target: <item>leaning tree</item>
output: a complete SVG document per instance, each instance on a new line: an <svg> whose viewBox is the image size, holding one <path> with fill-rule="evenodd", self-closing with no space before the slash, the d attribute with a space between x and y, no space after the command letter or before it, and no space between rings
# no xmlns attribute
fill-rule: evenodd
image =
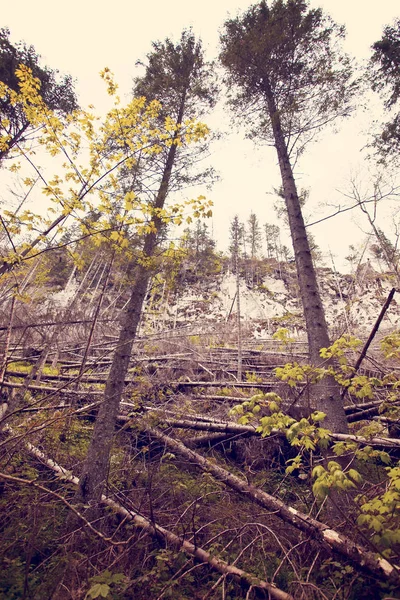
<svg viewBox="0 0 400 600"><path fill-rule="evenodd" d="M139 259L131 262L127 275L132 282L129 301L123 314L119 337L105 389L104 398L99 410L90 444L80 480L80 498L85 502L96 501L100 499L107 478L109 459L119 406L125 383L125 379L148 285L157 267L157 254L166 227L173 215L169 215L165 209L167 199L172 187L180 181L186 184L190 181L189 167L199 160L199 147L201 156L206 150L200 136L192 136L190 129L193 119L198 119L215 101L215 89L213 85L209 66L205 61L201 42L197 40L191 31L184 31L179 42L175 44L170 40L153 44L153 50L147 57L147 63L144 76L135 80L134 92L136 96L145 96L147 100L162 102L159 117L170 132L170 137L154 156L149 155L137 161L125 173L122 184L125 189L131 185L131 194L138 195L147 203L142 250ZM199 217L202 211L200 205L195 204L194 215ZM189 148L186 142L190 142L193 137L200 142ZM195 182L204 179L201 175L195 174Z"/></svg>
<svg viewBox="0 0 400 600"><path fill-rule="evenodd" d="M246 124L250 138L271 142L276 148L294 251L300 290L308 336L310 359L314 365L321 365L320 348L329 346L330 340L303 218L293 171L294 165L306 146L324 126L350 113L352 99L358 86L352 80L351 60L339 50L344 31L319 9L310 9L304 0L276 0L270 6L264 1L250 7L243 15L226 21L221 37L222 48L220 58L227 74L226 79L231 90L230 103L234 113ZM314 399L327 416L325 423L332 431L346 431L347 425L338 386L332 379L327 378L313 389Z"/></svg>

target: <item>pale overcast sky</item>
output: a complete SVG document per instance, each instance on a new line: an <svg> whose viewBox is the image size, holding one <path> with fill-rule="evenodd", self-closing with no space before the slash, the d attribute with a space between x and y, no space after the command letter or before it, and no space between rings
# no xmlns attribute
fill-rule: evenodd
<svg viewBox="0 0 400 600"><path fill-rule="evenodd" d="M97 73L107 65L114 73L122 94L129 94L136 60L144 58L153 41L170 37L177 40L183 28L192 26L196 34L202 37L207 57L212 60L217 54L219 29L228 15L233 16L247 8L252 2L233 0L206 0L202 3L179 0L154 0L150 2L133 0L116 0L109 2L86 0L59 2L47 0L21 0L2 4L0 25L10 27L12 42L22 40L34 45L46 64L63 72L67 72L77 79L77 89L82 106L91 103L100 109L105 106L104 86ZM272 196L269 192L280 184L274 151L267 148L255 149L251 142L242 140L240 135L233 133L216 146L212 159L221 176L221 180L208 195L214 202L214 218L208 222L220 247L225 248L227 243L229 222L236 212L242 220L247 219L251 210L258 215L260 222L277 222L272 206ZM321 141L310 146L296 169L298 186L312 189L307 211L311 220L329 213L326 203L343 203L335 189L346 189L350 175L360 169L363 161L361 151L367 140L362 131L368 129L373 117L380 119L380 115L373 112L372 105L367 110L339 127L339 133L325 132ZM369 57L371 44L380 38L384 26L400 15L399 0L382 0L376 2L361 0L311 0L311 6L320 6L339 23L344 23L347 28L346 50L360 61ZM356 217L347 214L311 228L323 251L332 250L337 264L341 265L349 244L359 239L361 235L355 223ZM224 118L225 111L220 110L211 122L222 121L222 126L229 129L229 121Z"/></svg>

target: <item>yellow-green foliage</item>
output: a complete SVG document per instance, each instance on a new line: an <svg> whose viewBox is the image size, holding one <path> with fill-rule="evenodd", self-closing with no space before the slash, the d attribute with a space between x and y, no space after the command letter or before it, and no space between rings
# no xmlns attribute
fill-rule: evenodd
<svg viewBox="0 0 400 600"><path fill-rule="evenodd" d="M275 373L277 378L287 383L290 387L294 387L300 383L315 383L321 380L327 373L327 369L314 367L310 365L301 365L296 362L291 363L287 363L282 367L275 368Z"/></svg>
<svg viewBox="0 0 400 600"><path fill-rule="evenodd" d="M294 338L290 337L288 328L279 328L273 335L272 337L277 341L281 342L280 346L283 348L287 347L290 343L294 342L295 340Z"/></svg>
<svg viewBox="0 0 400 600"><path fill-rule="evenodd" d="M381 349L386 359L390 359L391 358L400 359L400 332L394 332L384 337L381 341Z"/></svg>
<svg viewBox="0 0 400 600"><path fill-rule="evenodd" d="M357 349L361 343L359 340L351 336L343 336L337 340L328 348L322 348L320 354L322 358L331 359L335 359L335 364L330 364L326 367L318 367L311 365L302 365L296 362L288 363L283 366L275 369L276 377L293 388L300 384L313 384L319 382L326 376L332 376L342 386L348 389L349 393L359 398L373 398L375 389L381 387L385 382L377 378L354 374L354 368L348 365L346 351Z"/></svg>
<svg viewBox="0 0 400 600"><path fill-rule="evenodd" d="M206 124L189 119L178 125L170 116L160 120L161 104L158 100L147 102L146 97L134 97L124 107L117 93L118 88L109 69L104 69L101 75L114 102L113 107L102 121L93 114L93 105L87 110L77 109L62 119L49 109L40 94L40 80L34 77L28 66L20 65L16 71L20 90L11 89L7 84L0 82L0 98L18 107L24 117L39 133L38 142L49 157L64 156L69 158L63 163L56 162L57 173L48 177L41 193L54 203L49 210L59 217L74 216L77 212L89 214L96 208L101 217L95 220L78 219L82 235L91 235L94 242L99 245L106 239L117 253L131 250L131 232L144 235L155 231L154 219L178 225L192 217L188 214L188 206L195 218L211 216L212 202L201 196L165 207L157 207L136 195L132 190L126 190L120 175L123 168L131 169L136 166L139 155L157 155L174 145L184 147L201 142L210 134ZM47 216L36 215L28 211L16 215L11 211L4 211L7 221L7 230L11 236L27 237L26 232L48 229ZM25 242L3 259L7 264L18 265L30 252L30 243ZM0 151L7 151L11 140L10 134L2 134L7 123L2 121L3 128L0 132ZM31 163L37 144L34 148L26 148L23 154ZM29 189L35 184L34 177L23 178L23 182ZM9 168L10 172L18 172L21 166L20 162L13 162ZM10 158L20 158L20 153L10 149ZM136 258L142 263L154 259L142 256ZM65 226L60 224L57 230L59 234L66 232Z"/></svg>
<svg viewBox="0 0 400 600"><path fill-rule="evenodd" d="M362 479L361 475L354 469L349 469L348 471L344 472L340 464L335 461L329 461L326 468L321 465L316 466L312 471L312 475L315 479L313 486L313 490L314 494L317 498L322 499L332 490L337 490L347 491L356 487L356 483L360 483Z"/></svg>
<svg viewBox="0 0 400 600"><path fill-rule="evenodd" d="M346 351L350 350L354 350L358 349L362 342L358 339L353 336L347 335L343 335L334 342L330 347L326 348L321 348L320 353L321 358L335 358L341 364L347 364Z"/></svg>
<svg viewBox="0 0 400 600"><path fill-rule="evenodd" d="M272 393L259 393L252 396L249 400L245 400L244 402L233 407L230 412L231 415L239 415L238 423L242 424L247 424L259 416L259 414L262 408L267 408L271 413L278 412L280 407L281 399L277 394L270 392Z"/></svg>
<svg viewBox="0 0 400 600"><path fill-rule="evenodd" d="M326 415L319 411L314 412L308 420L304 418L298 421L281 412L281 398L274 393L256 395L231 410L231 414L239 417L238 422L246 425L251 423L256 425L256 432L265 437L279 431L284 432L291 445L299 448L299 454L287 461L286 474L290 475L296 471L306 469L304 458L319 448L325 450L331 443L333 452L338 456L351 455L355 458L345 470L336 460L331 460L325 465L319 464L312 469L313 484L312 489L316 499L322 500L333 491L337 493L346 493L357 488L363 481L363 475L359 472L367 469L370 464L389 464L391 459L388 453L367 445L361 446L355 442L337 442L332 444L329 431L320 426ZM354 506L358 525L372 532L372 541L382 549L389 558L400 544L400 462L396 467L386 467L387 478L381 487L385 489L377 494L373 487L370 493L357 496ZM359 433L366 437L375 435L383 429L379 423L373 423L361 429ZM293 365L286 365L287 371L282 371L287 372L293 369ZM305 377L303 367L301 367L301 377Z"/></svg>
<svg viewBox="0 0 400 600"><path fill-rule="evenodd" d="M373 534L372 541L387 550L384 552L389 557L392 553L392 549L400 546L400 466L386 468L388 477L388 481L383 492L372 498L368 498L364 495L359 496L358 500L361 504L361 513L358 517L357 521L359 525L365 525Z"/></svg>
<svg viewBox="0 0 400 600"><path fill-rule="evenodd" d="M246 371L245 376L247 382L258 383L262 383L262 377L261 377L255 373L251 372L247 372Z"/></svg>
<svg viewBox="0 0 400 600"><path fill-rule="evenodd" d="M12 362L8 363L7 368L10 370L15 371L19 371L22 373L28 373L32 370L32 366L29 362L19 361L14 361L16 362Z"/></svg>
<svg viewBox="0 0 400 600"><path fill-rule="evenodd" d="M44 368L43 366L43 371L42 371L44 375L58 375L60 372L58 368L57 367L45 366Z"/></svg>
<svg viewBox="0 0 400 600"><path fill-rule="evenodd" d="M233 389L228 387L224 387L222 388L221 388L216 391L216 395L221 396L231 396L236 391ZM204 391L204 388L203 389Z"/></svg>
<svg viewBox="0 0 400 600"><path fill-rule="evenodd" d="M273 432L279 431L284 432L291 445L310 450L315 450L317 445L321 448L326 448L329 441L329 431L319 426L319 422L323 421L325 414L319 411L314 412L309 419L302 419L298 421L282 412L281 409L281 399L275 392L271 392L264 394L256 394L249 400L233 408L230 412L234 415L240 415L238 420L239 424L257 423L256 432L260 433L262 438L268 436ZM259 416L262 410L270 414Z"/></svg>

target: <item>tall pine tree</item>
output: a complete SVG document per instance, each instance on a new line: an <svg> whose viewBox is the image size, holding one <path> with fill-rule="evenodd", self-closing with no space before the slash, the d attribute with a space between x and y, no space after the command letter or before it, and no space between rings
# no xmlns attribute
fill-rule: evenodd
<svg viewBox="0 0 400 600"><path fill-rule="evenodd" d="M321 363L319 351L330 344L328 329L320 296L293 172L294 163L306 145L323 126L339 117L349 113L351 100L356 88L351 82L352 70L348 58L340 53L339 46L344 31L323 14L321 9L308 9L307 1L299 0L275 0L270 7L264 1L250 7L242 16L226 21L221 38L222 49L220 57L227 72L227 81L233 90L230 101L235 114L246 123L249 137L272 142L276 148L294 250L301 296L306 322L311 362L317 365ZM335 431L347 431L347 423L338 387L333 380L325 380L323 385L314 387L314 395L320 409L327 413L326 426Z"/></svg>

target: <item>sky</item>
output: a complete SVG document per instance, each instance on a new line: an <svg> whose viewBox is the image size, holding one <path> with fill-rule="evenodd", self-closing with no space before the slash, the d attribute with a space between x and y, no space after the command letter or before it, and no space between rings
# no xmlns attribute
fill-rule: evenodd
<svg viewBox="0 0 400 600"><path fill-rule="evenodd" d="M0 25L10 28L12 42L21 40L34 45L45 63L77 78L76 88L82 105L94 104L100 111L107 108L107 97L98 73L107 65L114 73L122 96L129 94L137 60L144 59L151 48L151 42L169 37L177 41L183 28L192 26L195 33L202 38L207 58L214 59L218 53L219 30L225 19L245 10L253 2L233 0L205 0L201 3L186 0L155 0L144 2L120 0L105 3L89 0L70 0L64 3L47 0L19 0L19 2L3 2ZM214 202L214 217L207 222L220 249L227 248L229 223L236 213L243 222L253 211L261 223L270 222L279 223L273 209L273 188L280 185L275 151L267 147L257 148L230 124L226 109L220 105L210 120L211 125L227 132L212 150L212 163L219 172L220 180L206 195ZM305 213L309 223L335 211L334 206L346 203L342 192L348 190L350 178L355 174L367 181L371 165L365 166L365 146L368 140L367 132L374 117L379 119L379 101L369 100L365 109L338 127L338 132L326 131L317 143L310 145L294 171L298 186L311 189ZM363 0L310 0L311 7L322 7L336 22L346 25L347 35L345 50L361 62L369 58L371 44L380 38L384 26L400 15L400 6L397 0L370 2ZM331 253L339 270L345 270L349 244L361 245L367 225L354 211L313 226L312 231L330 266Z"/></svg>

